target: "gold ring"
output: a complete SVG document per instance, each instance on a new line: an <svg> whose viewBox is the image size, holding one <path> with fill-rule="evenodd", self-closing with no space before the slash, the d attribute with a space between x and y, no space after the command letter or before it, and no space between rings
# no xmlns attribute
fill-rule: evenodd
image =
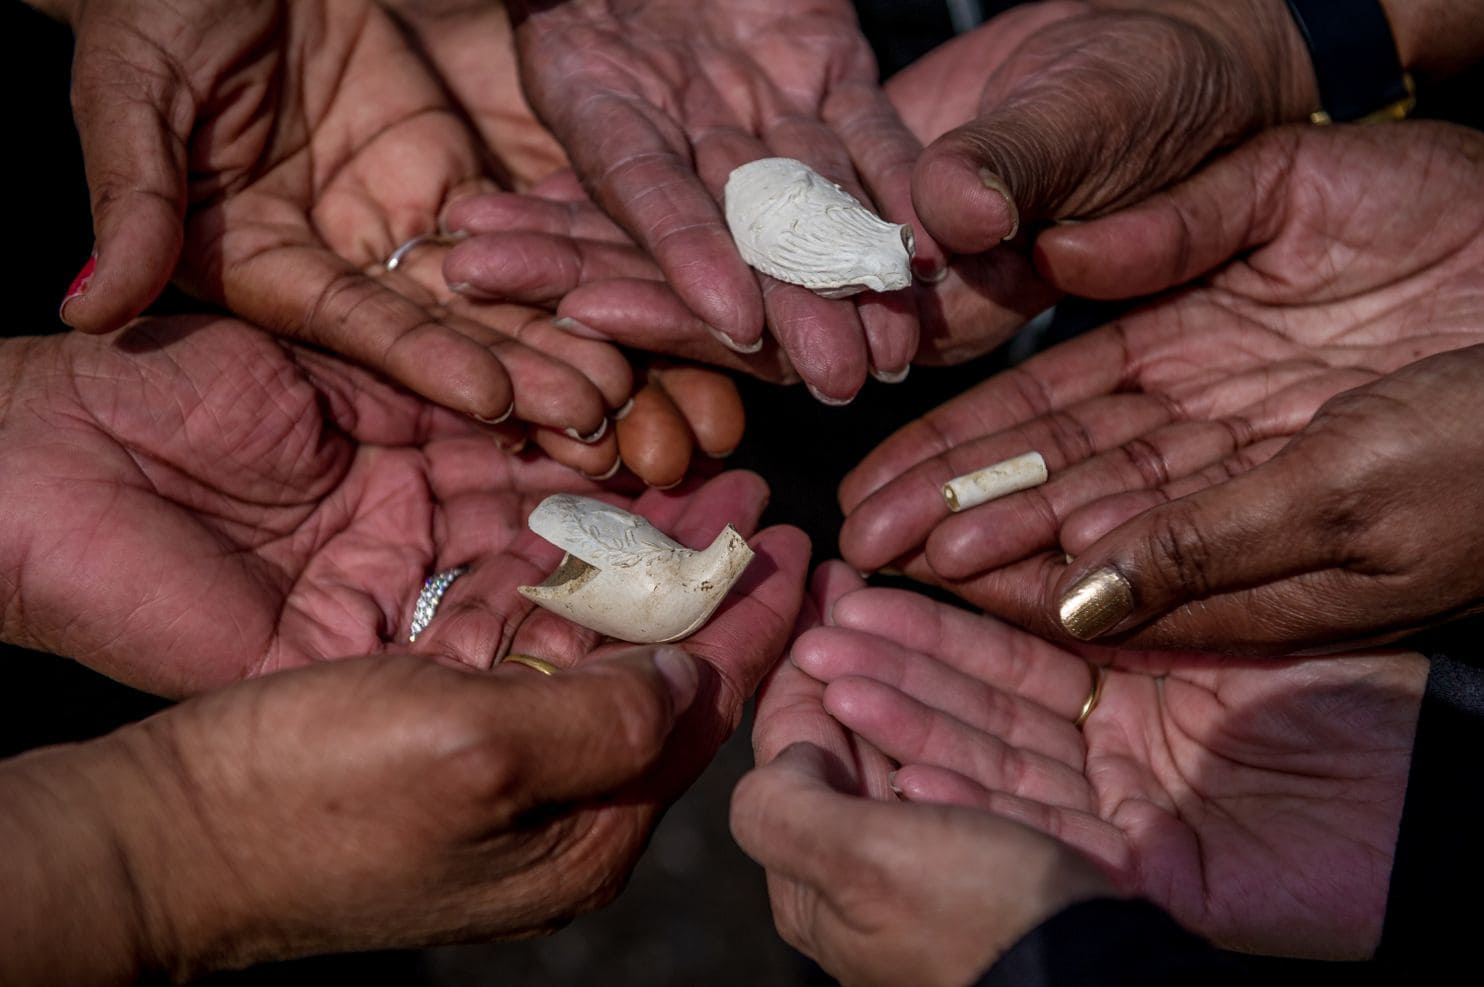
<svg viewBox="0 0 1484 987"><path fill-rule="evenodd" d="M556 665L543 659L523 654L513 653L506 655L500 664L513 663L528 667L548 676L554 675L560 669Z"/></svg>
<svg viewBox="0 0 1484 987"><path fill-rule="evenodd" d="M1105 677L1103 667L1088 661L1087 665L1091 675L1091 685L1089 693L1082 705L1078 714L1072 724L1080 731L1100 701Z"/></svg>

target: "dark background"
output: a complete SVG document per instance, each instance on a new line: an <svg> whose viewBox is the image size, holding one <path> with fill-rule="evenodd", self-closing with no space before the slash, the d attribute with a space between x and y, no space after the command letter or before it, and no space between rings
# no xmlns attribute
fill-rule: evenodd
<svg viewBox="0 0 1484 987"><path fill-rule="evenodd" d="M824 984L832 981L778 939L772 926L761 873L735 846L727 829L727 805L732 784L752 765L746 721L703 777L667 814L627 891L612 907L575 921L555 937L531 941L310 959L206 978L213 985L291 984L355 979L419 985L533 984L538 985ZM5 162L8 210L3 261L9 308L2 331L9 336L64 331L55 309L92 245L86 190L67 99L71 33L15 2L0 3L0 36L5 39L4 89L12 118ZM895 428L1004 365L998 354L954 370L915 369L907 383L889 387L871 381L849 408L822 407L802 391L743 381L749 424L747 438L729 464L759 471L773 486L767 523L796 523L813 537L818 560L833 556L840 517L833 492L845 471ZM168 703L118 685L66 659L0 645L0 757L47 744L87 739L159 710ZM885 72L905 64L951 33L946 8L935 0L879 0L858 5ZM1366 983L1365 970L1348 966L1274 963L1269 972L1273 982ZM1480 114L1478 72L1435 100L1438 115ZM1046 338L1062 338L1098 321L1103 313L1085 304L1063 304ZM1012 4L988 2L989 13Z"/></svg>

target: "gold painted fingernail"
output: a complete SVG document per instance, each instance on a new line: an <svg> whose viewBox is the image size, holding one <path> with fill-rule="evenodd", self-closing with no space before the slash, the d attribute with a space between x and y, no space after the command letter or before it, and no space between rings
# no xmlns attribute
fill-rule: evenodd
<svg viewBox="0 0 1484 987"><path fill-rule="evenodd" d="M1080 640L1092 640L1109 632L1132 613L1134 604L1132 588L1127 579L1113 567L1104 567L1088 574L1078 581L1063 597L1059 606L1060 623L1070 635Z"/></svg>

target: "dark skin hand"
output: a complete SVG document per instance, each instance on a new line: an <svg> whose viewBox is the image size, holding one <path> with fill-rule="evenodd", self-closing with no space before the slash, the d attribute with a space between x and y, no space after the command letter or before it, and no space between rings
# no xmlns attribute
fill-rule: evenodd
<svg viewBox="0 0 1484 987"><path fill-rule="evenodd" d="M1053 2L1012 10L955 43L965 55L977 49L983 57L944 62L899 97L924 102L924 112L955 128L930 142L913 172L913 201L927 229L955 253L976 254L994 248L1025 224L1099 214L1138 200L1195 170L1210 154L1270 125L1303 118L1316 106L1307 50L1283 0L1260 0L1238 5L1210 0L1116 2ZM969 113L929 105L951 91L976 93L979 104ZM1039 18L1047 24L1019 38L1020 23Z"/></svg>
<svg viewBox="0 0 1484 987"><path fill-rule="evenodd" d="M172 276L186 289L273 331L344 354L446 407L489 421L508 416L546 428L591 437L633 388L627 364L614 348L564 334L532 310L473 304L449 291L437 271L443 247L422 245L394 272L382 267L394 249L414 236L433 233L446 202L470 191L491 189L484 150L422 56L384 9L371 2L218 2L181 11L160 0L77 0L64 11L77 34L73 99L93 203L97 266L83 292L70 294L61 314L69 324L92 333L117 329L151 302Z"/></svg>
<svg viewBox="0 0 1484 987"><path fill-rule="evenodd" d="M1076 580L1097 565L1081 558L1069 568L1065 552L1081 555L1110 524L1151 503L1141 491L1177 497L1266 463L1307 427L1327 401L1432 355L1483 342L1484 270L1484 140L1460 127L1421 123L1374 129L1275 131L1217 162L1189 182L1118 215L1044 233L1037 244L1040 269L1063 288L1094 297L1140 295L1199 280L1076 340L1056 347L958 397L889 438L842 482L842 553L859 569L895 564L912 575L947 586L979 606L1046 635L1065 636L1057 605ZM1203 624L1201 607L1182 612L1177 624L1128 639L1138 644L1284 652L1309 641L1363 631L1369 619L1344 607L1329 616L1296 617L1291 592L1286 602ZM948 479L1033 449L1047 457L1049 484L951 515L939 490ZM1323 462L1310 460L1304 486L1284 493L1332 511L1333 443ZM1296 546L1285 563L1286 539L1269 541L1269 578L1295 576L1319 559ZM1377 576L1404 563L1354 544L1352 560ZM1371 630L1397 626L1400 603L1368 622ZM1108 497L1140 495L1099 509L1074 524L1075 514Z"/></svg>
<svg viewBox="0 0 1484 987"><path fill-rule="evenodd" d="M1352 960L1370 958L1379 940L1427 665L1421 654L1378 653L1243 662L1211 655L1063 648L993 620L902 591L863 588L836 601L829 626L805 633L792 648L792 662L823 683L823 706L847 728L899 765L893 783L907 801L975 808L1025 824L1064 841L1095 860L1123 892L1148 897L1186 926L1227 948L1269 954ZM1101 698L1080 731L1072 724L1090 690L1090 661L1106 669Z"/></svg>
<svg viewBox="0 0 1484 987"><path fill-rule="evenodd" d="M516 595L515 586L541 582L562 554L526 529L526 516L545 495L560 490L596 492L591 482L545 457L518 456L499 447L503 436L396 390L336 360L290 347L230 319L201 316L142 321L113 337L64 336L12 341L0 354L0 427L8 457L0 488L19 523L7 526L0 542L0 615L5 639L70 656L123 681L166 695L188 694L254 675L355 654L413 652L485 668L513 648L575 659L596 644ZM766 500L766 486L752 474L733 472L693 492L645 495L632 506L685 543L714 536L728 520L750 534ZM413 646L405 642L413 608L425 576L458 565L471 568L445 595L437 619Z"/></svg>
<svg viewBox="0 0 1484 987"><path fill-rule="evenodd" d="M991 965L1005 949L1042 921L1075 901L1112 893L1112 886L1079 853L1031 828L980 810L902 803L892 794L892 765L873 745L843 728L824 708L825 687L786 660L772 673L759 697L753 739L759 767L742 779L733 795L731 823L740 846L766 868L775 923L781 936L845 984L966 984ZM824 566L814 578L814 604L827 615L840 593L854 588L859 579L844 566Z"/></svg>
<svg viewBox="0 0 1484 987"><path fill-rule="evenodd" d="M651 256L699 325L735 349L752 352L763 340L764 319L799 375L823 400L839 403L853 398L869 371L892 376L906 368L918 342L916 315L888 296L829 301L796 286L756 277L737 254L717 200L732 168L757 158L775 155L803 159L896 222L912 222L909 187L911 164L920 148L879 89L876 66L848 2L760 0L714 5L664 0L611 4L587 0L557 3L511 3L524 84L535 110L563 144L591 196ZM917 241L920 270L935 274L945 258L919 228ZM633 300L621 284L608 297L621 309Z"/></svg>
<svg viewBox="0 0 1484 987"><path fill-rule="evenodd" d="M768 562L701 632L680 647L604 647L551 677L515 664L486 673L400 656L361 658L287 672L223 688L89 744L46 749L0 764L3 893L0 900L0 972L8 982L123 983L160 969L182 982L216 968L337 951L416 946L547 933L618 894L664 810L698 774L741 714L733 684L751 688L778 654L798 606L807 546L785 537Z"/></svg>

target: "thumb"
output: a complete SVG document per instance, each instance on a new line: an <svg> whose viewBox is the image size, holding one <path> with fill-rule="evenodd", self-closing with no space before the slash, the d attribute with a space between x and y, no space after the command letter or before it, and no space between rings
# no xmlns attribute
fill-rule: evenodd
<svg viewBox="0 0 1484 987"><path fill-rule="evenodd" d="M1341 534L1345 522L1324 490L1308 457L1288 452L1236 478L1147 510L1106 534L1081 555L1056 584L1059 623L1074 639L1089 640L1142 626L1186 604L1235 591L1265 586L1298 575L1333 568L1342 563L1347 547Z"/></svg>
<svg viewBox="0 0 1484 987"><path fill-rule="evenodd" d="M928 233L957 253L979 253L1016 234L1022 224L1094 215L1141 198L1188 173L1213 150L1251 128L1252 107L1232 105L1241 98L1232 82L1227 53L1205 31L1171 17L1140 11L1104 11L1061 20L1032 34L987 80L979 118L942 136L925 150L914 172L913 203Z"/></svg>
<svg viewBox="0 0 1484 987"><path fill-rule="evenodd" d="M662 645L631 649L547 676L519 665L485 679L492 714L504 724L488 740L502 764L520 777L509 779L508 790L523 808L589 798L611 791L638 778L656 764L677 721L696 696L700 681L699 664L682 649Z"/></svg>
<svg viewBox="0 0 1484 987"><path fill-rule="evenodd" d="M1099 220L1049 229L1038 238L1035 249L1038 272L1060 289L1074 294L1101 299L1123 299L1156 293L1207 273L1242 252L1271 240L1282 226L1288 189L1287 176L1297 152L1298 130L1269 132L1213 163L1190 180L1135 206Z"/></svg>
<svg viewBox="0 0 1484 987"><path fill-rule="evenodd" d="M106 332L118 328L144 310L168 284L182 249L185 200L186 141L194 115L194 103L168 64L127 41L137 36L128 30L106 35L101 28L80 30L76 48L72 99L91 199L95 244L94 257L65 297L59 317L68 325L86 332Z"/></svg>

